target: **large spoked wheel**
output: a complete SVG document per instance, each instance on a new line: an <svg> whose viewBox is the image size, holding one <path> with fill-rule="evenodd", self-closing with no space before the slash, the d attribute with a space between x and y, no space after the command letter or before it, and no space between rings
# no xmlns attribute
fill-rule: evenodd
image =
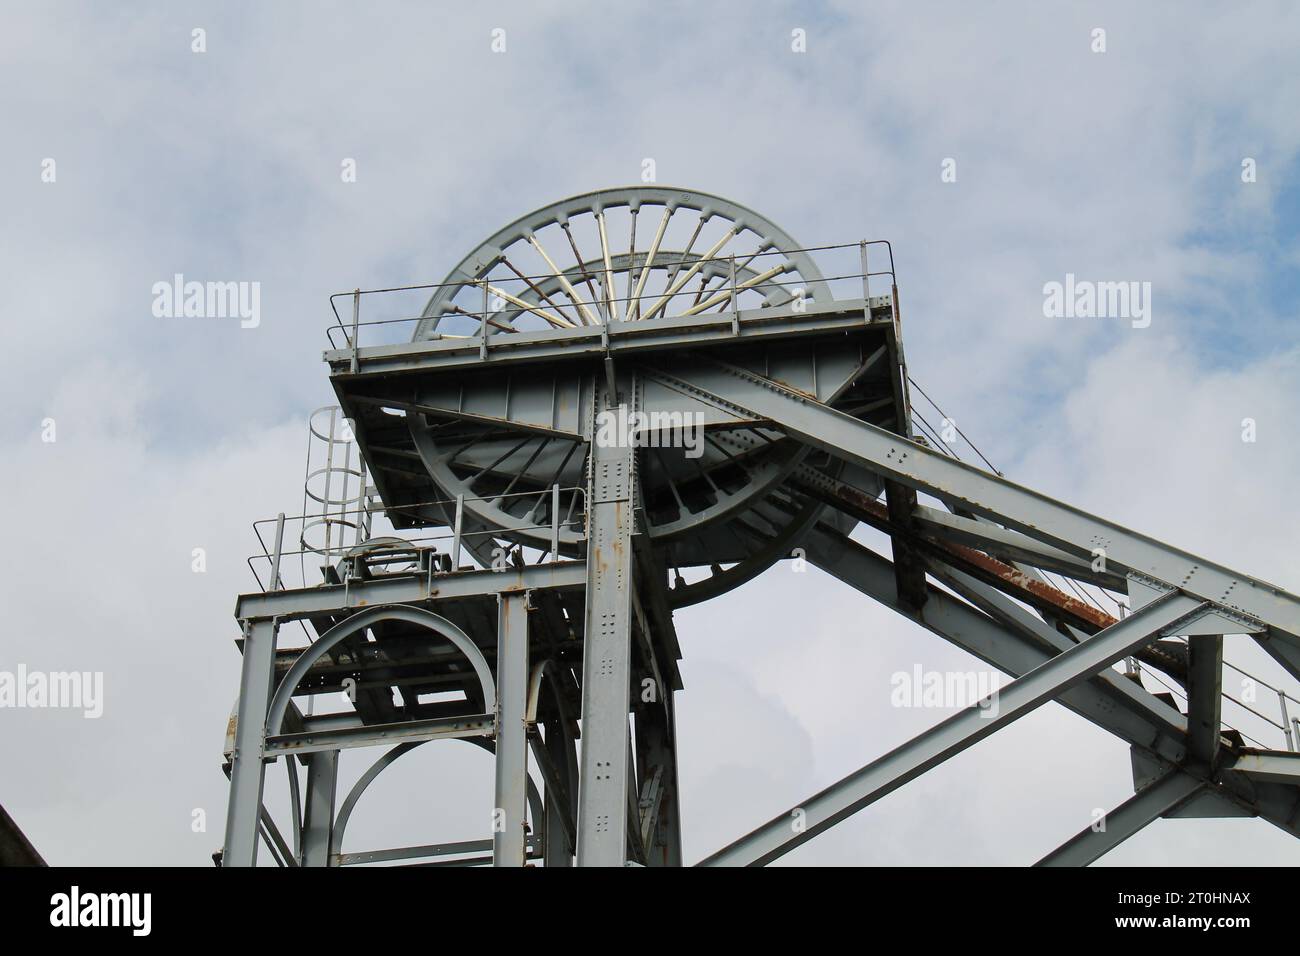
<svg viewBox="0 0 1300 956"><path fill-rule="evenodd" d="M755 212L721 197L685 190L648 186L610 189L576 196L537 210L498 231L461 261L431 298L414 337L418 340L437 334L478 334L486 284L490 331L496 333L702 314L730 308L730 273L733 256L737 273L739 309L784 303L799 293L817 303L831 296L817 267L786 232Z"/></svg>
<svg viewBox="0 0 1300 956"><path fill-rule="evenodd" d="M610 189L572 197L522 217L493 235L457 264L427 304L415 340L451 335L507 336L523 332L629 322L649 322L784 305L799 297L814 304L830 300L830 292L816 265L788 234L759 214L723 198L686 190L648 186ZM573 489L583 483L588 450L585 441L566 436L478 423L438 421L412 414L411 429L425 467L447 496L463 495L474 518L507 539L543 546L550 540L554 485ZM647 448L641 458L640 485L649 536L666 543L730 517L756 522L752 509L765 508L761 526L780 538L767 497L807 454L807 449L765 428L740 426L708 431L701 455L687 458L680 448ZM576 548L582 537L581 527L562 527L561 548ZM578 509L577 494L566 494L559 504L561 525ZM807 520L796 508L789 521Z"/></svg>

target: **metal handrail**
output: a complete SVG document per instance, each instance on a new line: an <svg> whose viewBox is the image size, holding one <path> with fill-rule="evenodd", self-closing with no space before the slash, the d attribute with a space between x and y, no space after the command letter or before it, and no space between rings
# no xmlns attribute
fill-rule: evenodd
<svg viewBox="0 0 1300 956"><path fill-rule="evenodd" d="M862 280L864 298L870 298L870 278L888 276L891 297L896 284L892 246L888 240L862 240L855 242L793 249L760 251L742 256L744 269L759 258L778 256L785 260L796 254L859 248L863 269L789 281L761 272L747 278L736 274L736 255L688 258L656 261L656 267L671 268L686 265L698 268L712 264L727 267L706 276L706 284L721 275L725 282L711 289L689 290L685 286L672 293L658 291L619 295L585 298L564 292L564 307L581 313L589 307L621 306L624 316L636 302L638 315L645 300L650 299L652 314L665 307L666 302L680 296L697 296L689 314L704 314L707 310L722 307L722 311L736 311L737 300L743 293L765 287L802 288L814 282L823 283ZM325 331L332 348L340 349L334 332L343 332L347 348L357 351L362 330L373 327L416 323L437 317L422 313L386 319L361 319L362 298L393 293L455 288L483 291L484 307L478 311L454 304L443 314L455 314L480 321L480 335L439 334L438 338L486 339L488 325L505 333L518 331L512 327L492 322L492 317L509 311L530 312L546 320L561 319L564 327L595 327L604 323L574 323L567 319L558 303L548 310L542 302L528 303L507 291L513 284L535 288L534 281L555 278L555 272L530 275L503 276L370 289L358 289L330 294L329 301L335 321ZM884 246L888 262L888 269L870 270L867 251L872 246ZM503 298L514 308L492 310L488 304L492 290L507 293ZM352 299L351 321L345 320L338 310L337 300L343 296ZM580 263L569 270L585 266Z"/></svg>
<svg viewBox="0 0 1300 956"><path fill-rule="evenodd" d="M339 545L326 554L317 549L286 550L283 544L286 525L296 522L304 526L315 519L338 520L348 515L356 515L358 520L377 511L388 513L414 508L455 507L454 523L444 531L405 537L396 528L384 533L383 538L395 539L392 547L379 549L366 556L395 552L411 547L422 549L436 542L450 539L453 570L459 566L461 544L465 539L498 535L503 533L499 528L465 532L461 526L465 503L479 501L499 501L511 498L532 498L549 493L552 497L551 521L517 526L509 531L551 531L549 549L534 548L552 561L559 560L559 530L585 526L585 487L552 485L549 490L520 492L500 495L448 498L377 508L369 506L320 513L288 516L280 512L276 517L253 520L251 527L262 552L248 556L245 561L262 591L283 589L283 579L279 572L286 557L318 554L327 560L348 558L357 548L366 546L365 539L349 546ZM577 496L568 516L560 518L557 502L564 495ZM255 563L264 561L270 564L271 572L268 583L264 583ZM272 523L276 526L270 546L262 534L262 527Z"/></svg>

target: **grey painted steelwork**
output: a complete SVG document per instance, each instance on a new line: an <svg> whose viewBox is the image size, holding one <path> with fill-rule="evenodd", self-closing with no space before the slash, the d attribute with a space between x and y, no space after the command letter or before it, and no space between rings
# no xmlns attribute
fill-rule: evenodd
<svg viewBox="0 0 1300 956"><path fill-rule="evenodd" d="M538 209L497 231L462 260L446 277L423 311L428 318L417 327L414 338L421 341L433 334L453 307L453 300L487 279L491 270L505 260L513 247L531 245L544 256L538 235L549 227L557 227L571 239L571 222L579 217L603 218L606 211L625 208L631 211L653 208L662 215L642 262L643 272L658 263L676 279L688 266L677 268L683 254L690 255L692 242L679 253L660 252L661 242L675 216L695 214L700 224L716 220L737 231L756 232L764 248L779 252L808 288L812 300L821 301L830 295L812 258L783 230L756 212L727 199L691 190L654 186L641 186L602 190L574 196ZM618 293L607 288L601 295L571 297L577 313L592 322L611 320L620 318ZM622 298L624 307L638 303L644 291L645 278L638 274L636 287ZM607 275L592 278L612 287L613 262L609 262ZM577 271L589 275L588 260L583 258ZM534 297L521 296L536 305L542 304L533 289ZM703 258L710 258L719 250L715 248ZM657 298L646 306L647 313Z"/></svg>
<svg viewBox="0 0 1300 956"><path fill-rule="evenodd" d="M450 574L431 580L427 574L404 574L378 579L351 581L346 585L327 585L295 591L280 591L240 595L235 614L241 620L295 620L383 605L410 604L432 600L454 600L513 591L580 588L585 580L585 562L571 561L517 568L509 567L499 571L484 570Z"/></svg>
<svg viewBox="0 0 1300 956"><path fill-rule="evenodd" d="M307 758L307 797L302 826L302 843L301 866L328 866L335 812L335 802L337 793L338 751L313 754Z"/></svg>
<svg viewBox="0 0 1300 956"><path fill-rule="evenodd" d="M1156 819L1168 812L1200 790L1205 782L1179 770L1171 770L1162 778L1140 791L1122 805L1037 862L1036 866L1055 867L1076 867L1090 864Z"/></svg>
<svg viewBox="0 0 1300 956"><path fill-rule="evenodd" d="M634 448L593 444L589 468L590 496L586 631L582 685L582 711L584 730L579 783L577 859L579 866L623 866L627 858L628 801L630 760L628 723L632 611L632 569L636 472ZM607 392L601 395L600 410L636 409L635 401L623 403Z"/></svg>
<svg viewBox="0 0 1300 956"><path fill-rule="evenodd" d="M266 755L336 753L342 749L431 740L479 736L493 731L495 715L485 713L477 715L404 721L382 724L364 724L360 726L266 736L263 750Z"/></svg>
<svg viewBox="0 0 1300 956"><path fill-rule="evenodd" d="M526 800L527 758L527 730L525 718L528 687L528 617L526 592L498 595L498 645L496 674L498 678L495 799L493 833L493 862L495 866L524 866L527 838Z"/></svg>
<svg viewBox="0 0 1300 956"><path fill-rule="evenodd" d="M1042 865L1086 865L1158 817L1255 816L1299 837L1300 774L1285 689L1275 688L1288 751L1271 751L1224 723L1224 634L1251 634L1292 676L1300 676L1300 598L948 457L915 431L889 244L848 246L860 274L837 277L809 250L753 211L714 196L660 187L626 187L567 199L518 219L467 255L414 319L367 321L368 291L347 292L346 347L325 353L342 414L362 455L349 475L363 479L336 522L356 531L351 548L326 548L322 583L284 586L286 517L277 518L269 591L238 598L244 669L226 744L231 782L223 865L254 865L260 840L284 867L422 861L417 865L682 865L675 695L682 687L673 609L720 596L794 554L1011 677L991 709L971 707L708 857L706 865L757 865L775 859L1050 699L1130 745L1136 796L1041 860ZM493 829L438 843L343 851L346 827L367 788L396 760L430 740L463 740L495 755ZM620 411L697 417L704 439L698 459L671 443L598 439L600 414ZM282 830L262 803L266 762L288 765L292 827ZM339 752L367 746L387 747L336 806ZM351 713L316 715L297 701L347 691ZM848 537L861 521L887 536L893 561ZM1139 666L1186 694L1187 712L1143 684ZM1127 598L1130 615L1111 616L1081 588ZM278 632L286 622L318 638L291 648ZM1110 665L1130 656L1127 674Z"/></svg>
<svg viewBox="0 0 1300 956"><path fill-rule="evenodd" d="M263 750L267 714L269 710L272 690L272 674L278 625L274 619L251 622L246 626L239 700L237 706L234 748L231 755L230 792L222 860L223 866L253 866L256 860L264 781Z"/></svg>
<svg viewBox="0 0 1300 956"><path fill-rule="evenodd" d="M481 357L477 339L444 339L411 344L362 346L358 353L359 367L355 380L394 375L413 376L472 364L476 367L508 367L523 363L602 356L606 353L627 358L665 349L698 347L738 341L761 342L786 338L793 332L800 334L842 332L863 326L867 300L853 298L825 303L809 303L801 313L785 309L746 308L724 318L708 315L532 332L513 333L506 342L493 344L486 358ZM873 297L870 302L869 323L890 326L890 307L887 299ZM326 350L323 356L337 375L351 365L352 350Z"/></svg>
<svg viewBox="0 0 1300 956"><path fill-rule="evenodd" d="M1161 599L1097 635L1060 654L999 690L993 702L980 701L847 777L702 862L706 866L745 866L766 864L975 743L1130 653L1169 627L1186 620L1203 605L1197 599L1181 594Z"/></svg>
<svg viewBox="0 0 1300 956"><path fill-rule="evenodd" d="M1189 752L1192 759L1212 769L1218 758L1221 745L1222 703L1223 639L1221 635L1206 635L1188 639L1188 679L1187 688L1188 700Z"/></svg>
<svg viewBox="0 0 1300 956"><path fill-rule="evenodd" d="M775 421L793 436L913 488L930 493L953 506L997 521L1007 527L1082 557L1101 549L1110 568L1143 575L1198 596L1224 610L1267 624L1275 634L1300 643L1300 599L1279 588L1182 551L1065 504L853 418L735 366L716 365L662 378L716 396L720 391L738 411Z"/></svg>

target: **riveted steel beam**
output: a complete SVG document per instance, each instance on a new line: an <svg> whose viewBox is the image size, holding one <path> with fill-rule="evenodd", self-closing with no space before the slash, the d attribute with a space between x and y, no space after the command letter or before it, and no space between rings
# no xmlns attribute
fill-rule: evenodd
<svg viewBox="0 0 1300 956"><path fill-rule="evenodd" d="M1187 690L1190 757L1210 768L1216 764L1221 744L1222 677L1223 667L1223 638L1219 635L1199 635L1188 638L1189 661Z"/></svg>
<svg viewBox="0 0 1300 956"><path fill-rule="evenodd" d="M264 748L267 718L272 694L272 679L278 624L274 619L254 622L245 629L240 690L231 758L230 783L222 860L222 867L251 867L256 865L264 782Z"/></svg>
<svg viewBox="0 0 1300 956"><path fill-rule="evenodd" d="M307 781L302 832L302 866L328 866L337 791L338 751L332 750L312 754L306 759L307 769Z"/></svg>
<svg viewBox="0 0 1300 956"><path fill-rule="evenodd" d="M1035 864L1041 867L1079 867L1088 865L1203 788L1206 782L1177 768L1140 791L1093 826L1087 828Z"/></svg>
<svg viewBox="0 0 1300 956"><path fill-rule="evenodd" d="M779 857L904 784L1093 675L1202 608L1204 601L1175 591L1103 631L1066 650L998 691L996 711L977 703L843 779L703 861L706 866L761 866Z"/></svg>
<svg viewBox="0 0 1300 956"><path fill-rule="evenodd" d="M451 600L537 589L577 589L585 583L586 566L584 561L562 561L521 567L508 566L503 570L465 571L431 576L426 573L387 576L351 581L345 584L246 594L238 597L235 616L239 620L259 620L274 617L284 621L322 616L334 612L362 609L373 605L410 604L430 600Z"/></svg>
<svg viewBox="0 0 1300 956"><path fill-rule="evenodd" d="M465 716L458 716L334 728L271 736L266 739L265 752L272 756L284 753L301 754L318 753L332 750L442 739L490 735L494 728L494 714L477 714Z"/></svg>
<svg viewBox="0 0 1300 956"><path fill-rule="evenodd" d="M1085 559L1100 554L1111 572L1136 572L1191 594L1231 613L1264 622L1270 631L1260 642L1295 674L1300 675L1300 598L1272 585L1128 529L842 413L736 366L714 362L674 367L672 375L657 369L653 377L705 393L757 418L769 420L800 440L910 487L930 493L958 509L991 518L1005 526ZM1279 642L1280 651L1268 647Z"/></svg>
<svg viewBox="0 0 1300 956"><path fill-rule="evenodd" d="M628 716L630 707L631 637L633 622L633 532L635 528L635 448L593 440L589 463L586 616L582 687L582 738L578 820L577 861L579 866L625 866L627 858L628 798L630 773ZM600 410L612 412L620 409L617 399L601 388ZM635 411L635 388L631 388L632 406L627 411Z"/></svg>
<svg viewBox="0 0 1300 956"><path fill-rule="evenodd" d="M498 644L496 678L497 698L496 715L497 733L495 753L496 762L493 849L493 866L523 866L526 859L527 822L526 818L528 658L529 646L527 595L516 592L499 596L498 621Z"/></svg>
<svg viewBox="0 0 1300 956"><path fill-rule="evenodd" d="M518 331L500 344L494 344L485 360L480 357L480 339L441 339L364 347L356 351L357 371L352 372L353 349L327 350L323 356L331 367L331 380L342 399L353 382L381 375L420 374L467 364L484 367L543 361L571 361L583 357L636 354L665 349L697 348L714 343L733 343L737 341L774 341L786 338L862 329L868 310L866 299L849 299L826 303L805 302L801 312L789 306L739 310L734 330L732 314L686 316L533 331ZM873 299L869 322L886 329L892 325L890 306Z"/></svg>

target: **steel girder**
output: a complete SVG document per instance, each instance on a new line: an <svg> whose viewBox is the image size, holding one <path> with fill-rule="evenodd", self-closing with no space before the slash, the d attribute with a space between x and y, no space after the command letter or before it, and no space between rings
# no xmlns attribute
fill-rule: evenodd
<svg viewBox="0 0 1300 956"><path fill-rule="evenodd" d="M312 754L307 761L307 794L302 823L302 865L312 867L328 866L335 814L335 804L337 793L338 751ZM291 772L293 763L288 763Z"/></svg>
<svg viewBox="0 0 1300 956"><path fill-rule="evenodd" d="M449 339L394 345L363 346L357 350L359 370L351 373L352 348L325 351L324 358L331 365L332 382L346 409L350 383L380 376L425 374L432 370L455 369L471 363L494 367L522 363L566 361L583 356L600 360L607 355L630 358L640 354L668 349L686 349L739 340L753 342L788 338L793 323L804 334L839 332L863 327L865 313L874 324L889 325L891 312L889 300L875 297L869 302L864 299L838 300L824 304L809 301L803 312L793 313L789 308L753 308L723 315L700 315L540 331L523 331L509 336L508 344L495 343L497 336L487 337L493 344L485 358L481 358L479 340Z"/></svg>
<svg viewBox="0 0 1300 956"><path fill-rule="evenodd" d="M1187 718L1116 675L1102 675L1110 707L1123 706L1139 723L1133 745L1147 751L1167 771L1176 764L1195 765L1203 782L1213 779L1222 745L1220 724L1221 639L1210 634L1210 620L1249 633L1289 672L1300 677L1300 599L1278 588L1140 535L831 409L812 398L742 368L708 359L675 367L672 374L650 369L643 374L725 410L772 423L783 432L902 486L933 494L954 510L953 516L917 506L904 528L894 508L880 506L871 496L872 523L891 534L896 548L916 539L918 529L940 543L954 541L1106 586L1129 591L1140 581L1139 595L1129 602L1136 609L1153 594L1180 594L1200 601L1199 624L1185 623L1184 633L1193 633L1186 681L1190 694L1193 731L1189 740ZM1033 568L1018 568L1024 583L1008 590L1039 609L1040 619L962 570L962 545L943 544L927 551L926 567L1042 653L1063 652L1074 644L1067 638L1114 626L1108 615L1084 614L1084 633L1056 619L1052 600L1068 611L1071 600L1057 591L1045 607L1034 603L1034 589L1045 589ZM1231 771L1232 755L1217 777L1222 795L1294 834L1300 834L1300 805L1295 788ZM915 593L899 601L897 586L886 602L926 623ZM970 552L978 571L986 555ZM836 504L829 490L821 487L822 500Z"/></svg>
<svg viewBox="0 0 1300 956"><path fill-rule="evenodd" d="M266 732L266 719L271 704L274 660L278 623L272 619L248 624L245 630L240 690L237 711L234 746L231 753L230 788L222 856L222 866L253 866L256 862L261 819L264 781L263 750Z"/></svg>
<svg viewBox="0 0 1300 956"><path fill-rule="evenodd" d="M1175 768L1158 780L1144 788L1093 826L1083 830L1073 838L1040 860L1034 865L1056 867L1087 866L1153 821L1189 798L1205 786L1205 781Z"/></svg>
<svg viewBox="0 0 1300 956"><path fill-rule="evenodd" d="M289 617L317 615L321 604L342 597L344 608L365 608L343 619L302 651L276 688L274 667L279 619L275 617L246 620L240 695L232 724L230 752L230 792L221 865L235 867L256 865L259 837L267 843L279 865L318 866L469 852L478 844L409 847L348 856L340 852L343 829L357 799L371 781L397 757L427 740L463 738L496 754L496 802L491 860L499 865L522 865L538 842L527 835L527 808L540 822L544 807L527 773L528 719L528 591L502 588L525 573L514 575L495 572L499 608L496 678L479 648L455 624L423 607L401 604L365 607L368 585L387 595L429 593L430 581L423 575L357 582L354 593L323 588L293 593L298 601L285 603ZM314 661L339 644L371 627L395 620L426 627L450 641L466 658L484 701L493 707L493 712L370 725L328 718L308 727L291 700L295 689ZM297 794L298 776L289 765L295 833L292 848L263 806L264 764L281 756L308 765L307 802L303 808ZM335 816L337 765L340 748L397 743L364 775ZM472 593L492 593L481 584L471 586ZM275 599L288 592L272 592L261 597Z"/></svg>
<svg viewBox="0 0 1300 956"><path fill-rule="evenodd" d="M593 441L589 464L589 479L586 618L582 689L583 740L579 786L577 857L579 866L624 866L627 858L631 761L628 717L630 700L633 569L632 535L634 530L635 448ZM613 394L601 393L601 409L616 409L620 406Z"/></svg>
<svg viewBox="0 0 1300 956"><path fill-rule="evenodd" d="M499 594L497 669L495 804L493 818L493 866L525 866L527 850L527 716L529 646L527 593Z"/></svg>
<svg viewBox="0 0 1300 956"><path fill-rule="evenodd" d="M1117 645L1141 646L1171 608L1212 609L1247 632L1264 631L1258 641L1293 674L1300 675L1300 601L1284 592L940 455L908 439L831 410L814 396L781 386L754 372L706 359L688 361L668 374L646 368L660 349L779 334L777 309L726 319L693 318L651 326L568 329L511 336L508 347L435 342L331 353L337 371L350 362L358 380L410 376L463 364L472 349L476 361L501 367L539 357L619 359L651 379L746 419L759 421L880 477L888 493L884 516L901 562L890 563L820 525L807 535L809 558L822 567L1016 677L1015 706L999 724L944 723L799 807L808 824L794 843L780 837L782 817L706 862L749 862L769 860L1048 699L1054 698L1148 754L1165 775L1111 814L1108 839L1078 837L1047 858L1088 862L1155 817L1203 792L1221 794L1293 833L1300 828L1290 772L1247 773L1218 733L1221 645L1194 637L1187 677L1191 712L1187 718L1097 660L1115 660ZM575 830L579 863L622 865L629 845L634 858L646 860L663 815L676 819L676 806L660 799L671 781L663 768L674 769L670 690L658 725L637 716L638 739L628 739L625 695L634 657L648 630L634 584L640 561L632 559L635 457L619 455L601 467L626 465L627 484L602 501L592 492L588 560L519 571L517 587L548 572L545 586L587 587L586 672L583 682L583 758L577 823L552 813ZM1093 621L1091 639L1042 607L1037 618L957 560L950 563L932 549L909 550L919 534L980 549L1006 560L1058 572L1116 590L1125 590L1128 575L1142 575L1167 589L1131 619L1108 627ZM312 591L290 599L252 598L241 615L254 622L291 612L298 598L345 608L364 606L365 598ZM814 304L808 326L846 328L883 319L875 303ZM446 595L510 591L471 574L437 578ZM436 596L416 575L410 581L383 583L384 593L412 603ZM949 515L914 503L917 490L933 494L959 513ZM543 769L548 798L565 783L557 765ZM659 843L663 862L673 862L675 833ZM945 582L961 599L925 583L926 571ZM1103 571L1090 564L1099 551L1106 558ZM609 506L626 499L626 515ZM901 353L890 359L901 374ZM642 723L655 732L642 739Z"/></svg>
<svg viewBox="0 0 1300 956"><path fill-rule="evenodd" d="M1223 647L1223 637L1219 635L1190 636L1188 643L1189 662L1187 688L1188 709L1189 757L1212 770L1218 759L1221 747Z"/></svg>
<svg viewBox="0 0 1300 956"><path fill-rule="evenodd" d="M744 369L719 362L676 365L671 375L659 370L648 375L757 419L769 420L791 436L913 489L930 493L956 510L982 516L1084 560L1102 556L1110 572L1134 573L1200 598L1226 617L1243 621L1243 630L1268 629L1257 637L1263 647L1294 675L1300 678L1300 599L1283 590L1095 516L835 410Z"/></svg>
<svg viewBox="0 0 1300 956"><path fill-rule="evenodd" d="M282 622L357 610L379 605L412 604L432 600L447 600L530 590L581 588L585 580L586 564L582 561L560 561L499 570L476 570L437 575L419 573L352 580L344 584L274 591L241 595L237 601L235 617L243 622L276 619Z"/></svg>
<svg viewBox="0 0 1300 956"><path fill-rule="evenodd" d="M970 746L1097 673L1141 645L1199 614L1205 602L1175 591L1120 622L1061 653L999 690L996 713L976 703L833 785L701 862L706 866L753 866L766 864Z"/></svg>
<svg viewBox="0 0 1300 956"><path fill-rule="evenodd" d="M1199 788L1300 837L1300 810L1293 785L1300 777L1288 764L1283 775L1250 773L1256 766L1250 753L1225 763L1212 777L1203 765L1187 762L1189 749L1186 719L1176 710L1108 667L1056 697L1063 706L1115 735L1149 757L1162 775L1176 771L1198 782ZM1005 673L1017 678L1053 659L1053 655L1074 646L1071 640L992 588L963 573L931 562L930 570L967 600L932 585L922 610L914 617L922 626ZM907 613L898 597L892 562L826 525L818 525L804 542L809 561L859 592L901 613ZM1097 856L1111 847L1101 844ZM1261 755L1261 759L1272 759L1278 755Z"/></svg>

